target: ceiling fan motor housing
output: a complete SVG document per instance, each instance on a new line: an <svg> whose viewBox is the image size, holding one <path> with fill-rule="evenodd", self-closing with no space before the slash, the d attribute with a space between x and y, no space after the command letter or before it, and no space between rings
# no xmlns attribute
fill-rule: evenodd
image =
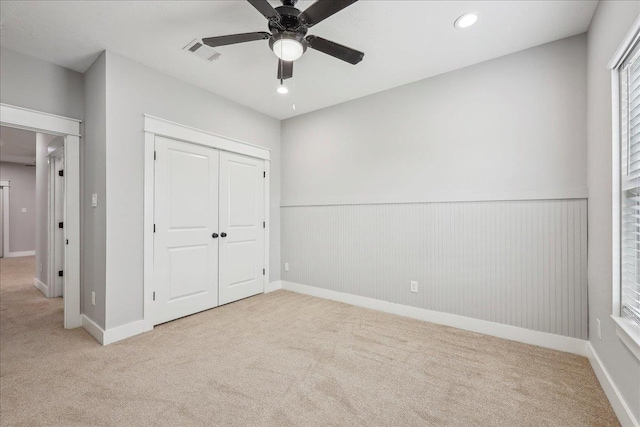
<svg viewBox="0 0 640 427"><path fill-rule="evenodd" d="M269 40L269 45L272 50L275 42L282 39L289 39L298 41L303 46L303 52L306 51L308 44L304 37L306 36L308 30L307 26L300 22L298 17L302 11L292 6L298 1L284 1L284 6L277 7L275 10L280 14L280 18L279 22L270 20L268 26L273 36ZM291 5L286 4L291 2Z"/></svg>

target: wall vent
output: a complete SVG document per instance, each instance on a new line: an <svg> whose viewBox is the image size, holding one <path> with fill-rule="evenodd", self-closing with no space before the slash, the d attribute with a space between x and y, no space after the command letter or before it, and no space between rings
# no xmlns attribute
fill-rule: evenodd
<svg viewBox="0 0 640 427"><path fill-rule="evenodd" d="M200 39L195 39L182 49L187 52L196 56L204 60L211 62L216 60L222 55L212 48L206 45L204 45Z"/></svg>

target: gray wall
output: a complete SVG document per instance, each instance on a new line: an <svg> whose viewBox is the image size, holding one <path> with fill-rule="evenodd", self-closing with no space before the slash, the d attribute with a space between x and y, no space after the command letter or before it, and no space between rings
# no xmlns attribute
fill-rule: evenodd
<svg viewBox="0 0 640 427"><path fill-rule="evenodd" d="M9 246L10 252L34 251L36 248L35 242L36 208L36 172L35 167L28 167L23 164L0 162L0 180L10 180L10 209L9 213L10 221L10 233ZM27 208L26 213L21 212L22 208Z"/></svg>
<svg viewBox="0 0 640 427"><path fill-rule="evenodd" d="M289 262L290 272L281 272L284 280L578 338L587 338L586 282L586 35L582 35L550 43L429 79L284 121L282 125L283 262ZM417 295L410 293L410 279L419 281L421 289Z"/></svg>
<svg viewBox="0 0 640 427"><path fill-rule="evenodd" d="M0 102L8 104L82 120L84 112L83 75L74 71L4 48L0 48Z"/></svg>
<svg viewBox="0 0 640 427"><path fill-rule="evenodd" d="M271 205L270 280L279 280L280 250L279 210L280 202L280 122L276 120L191 85L187 84L108 51L106 57L107 116L106 173L106 242L106 327L111 328L142 319L143 311L143 188L144 154L143 113L152 115L235 139L266 147L271 149L272 162L271 187Z"/></svg>
<svg viewBox="0 0 640 427"><path fill-rule="evenodd" d="M282 127L282 206L313 204L370 203L486 199L554 198L577 194L586 197L586 36L580 35L523 51L473 66L284 121Z"/></svg>
<svg viewBox="0 0 640 427"><path fill-rule="evenodd" d="M103 53L85 73L84 82L85 104L84 135L81 146L81 207L82 229L81 265L82 288L81 293L81 312L103 328L105 327L106 248L106 105L106 57ZM91 207L92 193L98 194L98 207ZM91 294L96 291L96 306L91 305Z"/></svg>
<svg viewBox="0 0 640 427"><path fill-rule="evenodd" d="M612 199L612 143L611 76L607 64L640 13L640 2L614 1L601 1L592 20L588 35L588 170L590 227L588 235L589 239L588 279L589 283L589 311L590 331L597 330L596 323L599 318L601 323L602 339L592 332L589 337L591 344L637 419L640 420L640 363L620 341L615 332L615 326L610 317L612 310Z"/></svg>

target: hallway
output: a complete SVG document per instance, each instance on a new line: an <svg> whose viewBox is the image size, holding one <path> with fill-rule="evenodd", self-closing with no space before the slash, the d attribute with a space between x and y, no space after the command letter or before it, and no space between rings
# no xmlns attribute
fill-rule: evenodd
<svg viewBox="0 0 640 427"><path fill-rule="evenodd" d="M63 332L63 298L48 299L37 289L33 285L33 278L35 270L35 256L7 258L0 259L0 289L1 293L0 306L2 320L0 327L3 342L2 351L5 352L5 344L20 347L20 337L28 337L27 341L38 341L38 336L48 336ZM23 333L28 331L28 335ZM8 338L9 342L5 342Z"/></svg>

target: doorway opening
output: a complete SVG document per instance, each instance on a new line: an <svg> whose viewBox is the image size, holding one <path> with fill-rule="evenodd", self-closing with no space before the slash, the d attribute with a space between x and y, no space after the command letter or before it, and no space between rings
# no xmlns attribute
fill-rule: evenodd
<svg viewBox="0 0 640 427"><path fill-rule="evenodd" d="M0 103L0 127L2 131L0 161L10 159L10 155L29 155L33 157L31 164L34 186L30 199L33 205L29 207L14 196L17 192L18 175L12 171L12 167L0 162L2 211L10 214L1 216L3 232L2 236L3 256L35 256L34 285L47 297L63 297L64 317L64 328L69 329L81 326L80 305L80 211L79 186L80 166L79 161L80 121ZM28 251L10 251L14 242L21 230L12 224L21 223L21 215L32 213L34 218L29 228L33 249ZM11 133L24 135L34 140L33 151L26 153L12 153L3 136ZM9 172L15 177L7 180L2 176ZM26 149L27 143L16 148ZM9 240L9 251L5 250L7 246Z"/></svg>

